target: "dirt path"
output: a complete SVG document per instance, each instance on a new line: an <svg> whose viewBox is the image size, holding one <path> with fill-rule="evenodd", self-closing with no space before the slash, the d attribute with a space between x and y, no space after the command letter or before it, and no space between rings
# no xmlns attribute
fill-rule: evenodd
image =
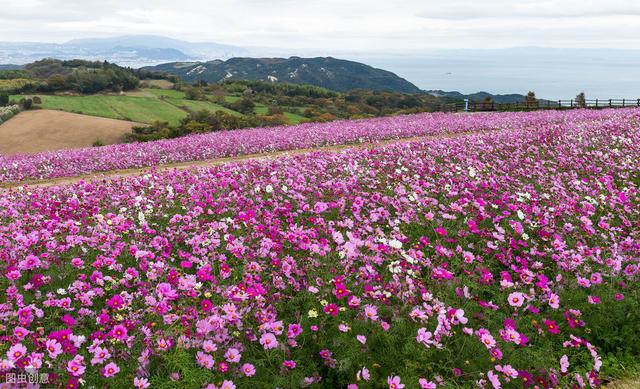
<svg viewBox="0 0 640 389"><path fill-rule="evenodd" d="M0 184L0 188L13 188L27 186L31 188L52 186L64 184L71 184L83 180L110 179L135 175L150 171L163 171L176 169L182 170L201 167L214 166L229 163L246 161L251 160L270 159L285 156L292 156L305 154L315 152L326 152L339 151L347 149L354 149L373 148L391 144L425 140L431 140L462 137L473 134L478 134L478 132L467 132L455 134L444 134L433 136L425 136L396 139L392 139L359 144L350 144L291 150L257 154L253 154L196 161L180 162L148 167L137 168L90 173L77 176L56 178L43 180L29 180L4 184ZM496 131L486 131L485 134Z"/></svg>
<svg viewBox="0 0 640 389"><path fill-rule="evenodd" d="M0 125L0 154L8 155L22 153L33 153L54 150L90 147L98 139L105 144L119 143L124 135L131 132L132 127L140 125L134 122L90 116L53 110L40 109L22 112L6 122Z"/></svg>

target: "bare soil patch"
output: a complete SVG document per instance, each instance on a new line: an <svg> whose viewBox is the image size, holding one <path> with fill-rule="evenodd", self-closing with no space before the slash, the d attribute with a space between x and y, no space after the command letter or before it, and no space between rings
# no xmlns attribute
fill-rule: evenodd
<svg viewBox="0 0 640 389"><path fill-rule="evenodd" d="M119 143L124 135L131 131L132 127L142 125L134 122L97 117L52 110L33 110L20 113L0 126L0 154L10 154L33 153L54 150L90 147L98 138L104 145Z"/></svg>

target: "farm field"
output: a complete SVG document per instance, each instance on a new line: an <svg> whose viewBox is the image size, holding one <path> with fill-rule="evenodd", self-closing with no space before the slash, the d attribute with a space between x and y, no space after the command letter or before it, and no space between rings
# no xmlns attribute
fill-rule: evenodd
<svg viewBox="0 0 640 389"><path fill-rule="evenodd" d="M0 155L10 155L24 153L36 153L45 151L89 147L98 140L107 145L121 142L123 136L131 131L132 127L142 125L139 123L110 119L51 110L43 110L23 111L10 120L0 125Z"/></svg>
<svg viewBox="0 0 640 389"><path fill-rule="evenodd" d="M94 116L147 123L152 123L156 121L167 122L171 125L176 125L191 112L205 110L213 112L220 111L239 116L243 114L208 101L199 101L186 99L184 92L171 89L151 88L144 88L139 90L126 92L121 95L111 94L103 94L76 96L72 95L46 95L38 94L42 100L41 108L58 110ZM293 125L306 119L302 116L286 111L285 115ZM266 115L267 107L258 103L255 109L255 114ZM12 95L12 99L17 101L30 95ZM237 96L226 96L232 101L238 100Z"/></svg>
<svg viewBox="0 0 640 389"><path fill-rule="evenodd" d="M443 137L334 152L320 152L177 171L150 171L134 176L35 188L0 190L0 288L0 323L8 332L0 346L0 366L36 367L58 386L97 385L105 387L199 388L344 387L437 388L596 387L637 369L640 277L640 110L614 110L467 115L437 114L238 131L242 143L224 133L136 145L136 149L122 149L123 145L0 160L2 180L22 180L98 170L94 150L101 151L105 168L113 168L126 151L131 165L150 166L171 160L361 142L429 134Z"/></svg>

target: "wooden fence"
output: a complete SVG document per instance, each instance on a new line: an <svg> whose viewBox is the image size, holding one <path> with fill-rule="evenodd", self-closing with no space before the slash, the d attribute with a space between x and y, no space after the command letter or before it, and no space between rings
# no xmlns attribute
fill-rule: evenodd
<svg viewBox="0 0 640 389"><path fill-rule="evenodd" d="M468 104L463 102L447 104L443 105L441 110L445 112L457 112L461 111L476 112L503 111L524 111L554 109L555 110L583 108L594 109L617 108L640 107L640 99L588 99L581 101L575 99L565 100L539 100L535 102L502 103L488 102L479 102L469 101Z"/></svg>

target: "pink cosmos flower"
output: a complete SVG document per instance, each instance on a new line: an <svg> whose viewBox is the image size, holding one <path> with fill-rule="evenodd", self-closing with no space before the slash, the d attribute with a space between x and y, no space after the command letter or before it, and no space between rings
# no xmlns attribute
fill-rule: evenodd
<svg viewBox="0 0 640 389"><path fill-rule="evenodd" d="M115 339L124 340L128 338L127 328L122 325L117 325L116 324L110 333L111 337Z"/></svg>
<svg viewBox="0 0 640 389"><path fill-rule="evenodd" d="M365 318L374 321L378 320L377 312L377 308L374 306L369 304L364 307L364 310Z"/></svg>
<svg viewBox="0 0 640 389"><path fill-rule="evenodd" d="M84 364L84 357L80 355L76 355L73 359L67 362L67 370L72 376L77 377L81 377L84 373L86 369L85 365Z"/></svg>
<svg viewBox="0 0 640 389"><path fill-rule="evenodd" d="M235 384L231 381L225 380L219 388L220 389L234 389L236 388Z"/></svg>
<svg viewBox="0 0 640 389"><path fill-rule="evenodd" d="M114 295L112 298L107 301L107 305L113 309L119 309L123 307L124 305L124 301L120 295Z"/></svg>
<svg viewBox="0 0 640 389"><path fill-rule="evenodd" d="M496 375L491 369L487 374L487 376L494 389L501 389L502 386L501 385L498 375Z"/></svg>
<svg viewBox="0 0 640 389"><path fill-rule="evenodd" d="M437 227L435 230L435 232L439 235L443 236L447 236L448 235L447 231L443 228L441 227Z"/></svg>
<svg viewBox="0 0 640 389"><path fill-rule="evenodd" d="M558 295L554 293L551 293L549 299L549 306L554 309L558 309L559 307L560 299Z"/></svg>
<svg viewBox="0 0 640 389"><path fill-rule="evenodd" d="M295 324L291 324L288 326L287 337L290 338L295 338L301 334L303 330L301 326L298 324L293 323Z"/></svg>
<svg viewBox="0 0 640 389"><path fill-rule="evenodd" d="M423 327L419 329L416 338L417 343L421 343L427 347L429 347L436 342L433 339L433 334L425 328Z"/></svg>
<svg viewBox="0 0 640 389"><path fill-rule="evenodd" d="M337 283L335 284L334 293L336 297L336 298L340 299L349 295L349 291L347 289L345 284L343 283Z"/></svg>
<svg viewBox="0 0 640 389"><path fill-rule="evenodd" d="M241 369L244 375L248 377L255 375L256 371L255 366L249 363L246 363L242 365Z"/></svg>
<svg viewBox="0 0 640 389"><path fill-rule="evenodd" d="M314 206L314 211L315 213L320 214L327 210L328 209L328 205L326 203L322 202L317 202Z"/></svg>
<svg viewBox="0 0 640 389"><path fill-rule="evenodd" d="M13 335L20 341L24 339L30 332L30 331L23 327L18 326L16 327L15 327L13 331Z"/></svg>
<svg viewBox="0 0 640 389"><path fill-rule="evenodd" d="M357 372L357 379L359 380L361 379L365 381L369 381L370 379L370 374L369 370L365 367L362 368L362 369Z"/></svg>
<svg viewBox="0 0 640 389"><path fill-rule="evenodd" d="M389 389L401 389L405 387L405 385L401 383L401 380L399 376L389 376L387 380L388 386L389 384Z"/></svg>
<svg viewBox="0 0 640 389"><path fill-rule="evenodd" d="M230 363L235 363L239 362L241 358L241 354L238 350L234 348L229 348L225 353L225 359Z"/></svg>
<svg viewBox="0 0 640 389"><path fill-rule="evenodd" d="M561 372L561 373L565 374L568 372L568 368L570 365L567 355L563 355L560 360Z"/></svg>
<svg viewBox="0 0 640 389"><path fill-rule="evenodd" d="M149 387L151 385L150 384L147 378L141 377L135 377L134 380L134 387L138 389L145 389Z"/></svg>
<svg viewBox="0 0 640 389"><path fill-rule="evenodd" d="M489 349L493 348L496 344L496 342L493 336L492 336L488 333L483 333L480 337L481 342Z"/></svg>
<svg viewBox="0 0 640 389"><path fill-rule="evenodd" d="M120 370L120 369L115 363L111 362L104 367L102 373L104 377L108 378L116 375Z"/></svg>
<svg viewBox="0 0 640 389"><path fill-rule="evenodd" d="M296 362L292 360L286 360L282 362L282 366L289 369L294 369L296 366Z"/></svg>
<svg viewBox="0 0 640 389"><path fill-rule="evenodd" d="M106 360L111 357L111 355L107 349L101 347L97 347L93 352L93 357L91 360L91 364L94 365L103 363Z"/></svg>
<svg viewBox="0 0 640 389"><path fill-rule="evenodd" d="M270 333L266 333L262 334L260 339L260 343L264 348L265 349L272 349L277 347L278 346L278 342L274 334Z"/></svg>
<svg viewBox="0 0 640 389"><path fill-rule="evenodd" d="M177 298L178 297L178 293L172 288L171 284L167 283L159 283L156 288L157 292L160 296L169 300L172 300Z"/></svg>
<svg viewBox="0 0 640 389"><path fill-rule="evenodd" d="M217 351L217 345L211 340L207 340L203 342L203 350L208 353L211 353Z"/></svg>
<svg viewBox="0 0 640 389"><path fill-rule="evenodd" d="M324 349L319 352L320 356L324 359L330 358L332 356L332 352L331 351L327 349Z"/></svg>
<svg viewBox="0 0 640 389"><path fill-rule="evenodd" d="M201 301L201 309L205 312L210 312L213 306L212 302L209 300L206 299Z"/></svg>
<svg viewBox="0 0 640 389"><path fill-rule="evenodd" d="M199 350L196 354L196 360L197 364L208 369L212 369L215 364L214 358L210 355Z"/></svg>
<svg viewBox="0 0 640 389"><path fill-rule="evenodd" d="M437 387L436 383L435 383L424 378L420 378L419 380L419 384L421 389L436 389Z"/></svg>
<svg viewBox="0 0 640 389"><path fill-rule="evenodd" d="M45 346L47 350L50 357L54 359L63 352L62 347L62 346L57 340L53 339L48 339L45 344Z"/></svg>
<svg viewBox="0 0 640 389"><path fill-rule="evenodd" d="M543 322L546 327L547 327L547 331L550 333L554 334L558 334L559 333L559 329L555 321L548 319L547 319Z"/></svg>
<svg viewBox="0 0 640 389"><path fill-rule="evenodd" d="M520 307L524 304L525 300L525 295L520 292L513 292L508 296L508 300L509 304L513 307Z"/></svg>
<svg viewBox="0 0 640 389"><path fill-rule="evenodd" d="M325 313L335 317L339 312L339 308L336 304L330 303L325 306L323 311Z"/></svg>
<svg viewBox="0 0 640 389"><path fill-rule="evenodd" d="M8 351L6 353L8 359L14 362L15 362L21 358L23 358L27 353L27 349L23 344L22 346L21 342L10 347Z"/></svg>
<svg viewBox="0 0 640 389"><path fill-rule="evenodd" d="M356 307L360 306L361 300L361 299L355 296L351 295L347 298L347 303L350 308L356 308Z"/></svg>
<svg viewBox="0 0 640 389"><path fill-rule="evenodd" d="M367 340L366 336L362 335L357 335L356 338L360 343L364 345L365 344Z"/></svg>

